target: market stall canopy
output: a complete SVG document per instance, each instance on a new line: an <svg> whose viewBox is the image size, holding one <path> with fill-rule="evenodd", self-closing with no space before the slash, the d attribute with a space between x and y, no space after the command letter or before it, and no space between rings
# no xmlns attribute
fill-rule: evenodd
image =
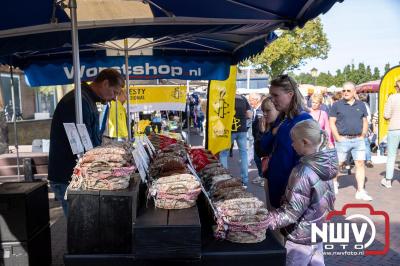
<svg viewBox="0 0 400 266"><path fill-rule="evenodd" d="M262 51L271 40L271 34L275 29L282 28L292 29L297 26L302 26L308 21L327 11L337 2L342 2L342 0L303 0L293 1L289 0L271 1L245 0L195 0L179 1L157 0L132 1L118 0L77 0L79 39L80 45L85 45L127 38L147 39L151 38L148 47L153 47L153 54L172 55L223 55L228 56L232 59L232 63L236 63L250 56ZM25 0L17 0L4 2L0 11L0 63L12 63L16 66L26 64L23 59L36 54L41 51L48 49L63 48L70 49L71 45L70 22L68 4L68 0L43 0L39 1Z"/></svg>
<svg viewBox="0 0 400 266"><path fill-rule="evenodd" d="M376 81L371 81L357 85L356 88L357 93L377 93L379 92L379 88L380 86L381 80L374 80Z"/></svg>

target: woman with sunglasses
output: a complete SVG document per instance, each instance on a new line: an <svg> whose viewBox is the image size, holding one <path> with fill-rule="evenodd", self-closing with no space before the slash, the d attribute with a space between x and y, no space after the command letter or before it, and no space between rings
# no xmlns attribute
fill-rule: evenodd
<svg viewBox="0 0 400 266"><path fill-rule="evenodd" d="M268 181L269 193L269 199L272 207L277 208L281 207L281 199L284 194L290 174L292 170L299 160L299 156L292 147L292 142L290 136L290 131L298 122L313 118L305 111L304 99L299 90L296 81L287 75L282 75L271 81L270 91L270 98L276 109L280 114L269 132L263 135L261 143L264 150L271 151L271 155L265 176Z"/></svg>

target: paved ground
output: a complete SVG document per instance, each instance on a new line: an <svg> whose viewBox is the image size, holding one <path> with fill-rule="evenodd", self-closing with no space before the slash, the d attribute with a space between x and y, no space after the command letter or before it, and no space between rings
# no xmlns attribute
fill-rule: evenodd
<svg viewBox="0 0 400 266"><path fill-rule="evenodd" d="M384 165L375 165L375 167L367 170L367 177L366 188L370 195L374 197L374 201L371 203L375 210L382 210L387 212L390 217L390 250L388 254L377 256L342 256L335 255L325 256L326 265L365 265L363 266L371 265L375 266L382 265L391 265L396 266L400 265L400 213L399 209L400 181L400 172L397 168L395 175L396 179L393 183L393 189L384 189L379 183L385 170ZM58 202L51 201L51 224L53 265L63 265L62 257L66 250L66 222L62 215L61 209ZM354 175L344 175L339 180L340 185L335 206L336 211L341 209L344 204L351 203L364 203L354 199L355 189L355 182ZM372 247L377 248L382 248L384 241L384 224L383 220L379 220L377 224L377 235ZM233 176L239 176L240 172L237 161L238 159L238 152L235 146L233 154L233 158L229 158L229 163ZM265 200L265 195L262 188L251 184L248 189L263 200ZM193 134L191 140L192 145L201 147L203 138ZM254 178L257 174L254 163L249 169L249 173L250 179Z"/></svg>

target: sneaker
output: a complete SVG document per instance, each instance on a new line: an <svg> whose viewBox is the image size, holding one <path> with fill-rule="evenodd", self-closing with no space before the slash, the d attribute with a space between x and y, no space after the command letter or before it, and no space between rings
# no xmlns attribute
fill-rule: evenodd
<svg viewBox="0 0 400 266"><path fill-rule="evenodd" d="M374 199L370 196L369 196L365 190L360 190L362 191L357 191L355 195L355 198L359 200L370 201L371 201Z"/></svg>
<svg viewBox="0 0 400 266"><path fill-rule="evenodd" d="M381 181L381 185L387 188L392 188L391 182L392 181L385 178L384 177Z"/></svg>
<svg viewBox="0 0 400 266"><path fill-rule="evenodd" d="M264 187L265 184L263 183L265 183L263 179L259 184L261 187Z"/></svg>
<svg viewBox="0 0 400 266"><path fill-rule="evenodd" d="M264 180L260 177L258 176L256 177L252 180L253 185L254 184L257 184L261 182L262 181Z"/></svg>
<svg viewBox="0 0 400 266"><path fill-rule="evenodd" d="M373 168L374 166L372 162L373 161L366 161L366 164L365 164L367 168Z"/></svg>
<svg viewBox="0 0 400 266"><path fill-rule="evenodd" d="M338 194L339 190L338 191L339 185L339 183L335 181L334 182L334 190L335 194Z"/></svg>

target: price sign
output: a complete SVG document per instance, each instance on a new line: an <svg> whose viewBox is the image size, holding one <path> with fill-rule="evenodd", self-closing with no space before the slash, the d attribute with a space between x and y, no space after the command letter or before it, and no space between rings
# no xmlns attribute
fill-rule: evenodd
<svg viewBox="0 0 400 266"><path fill-rule="evenodd" d="M142 182L146 182L146 173L143 166L142 161L139 156L137 150L134 150L132 153L135 163L136 167L137 166Z"/></svg>
<svg viewBox="0 0 400 266"><path fill-rule="evenodd" d="M76 124L77 129L80 136L80 138L84 147L86 151L93 149L93 146L88 132L85 124Z"/></svg>
<svg viewBox="0 0 400 266"><path fill-rule="evenodd" d="M63 123L65 131L66 131L67 137L69 141L71 149L74 155L75 154L79 154L84 152L84 148L80 139L78 131L74 123Z"/></svg>

